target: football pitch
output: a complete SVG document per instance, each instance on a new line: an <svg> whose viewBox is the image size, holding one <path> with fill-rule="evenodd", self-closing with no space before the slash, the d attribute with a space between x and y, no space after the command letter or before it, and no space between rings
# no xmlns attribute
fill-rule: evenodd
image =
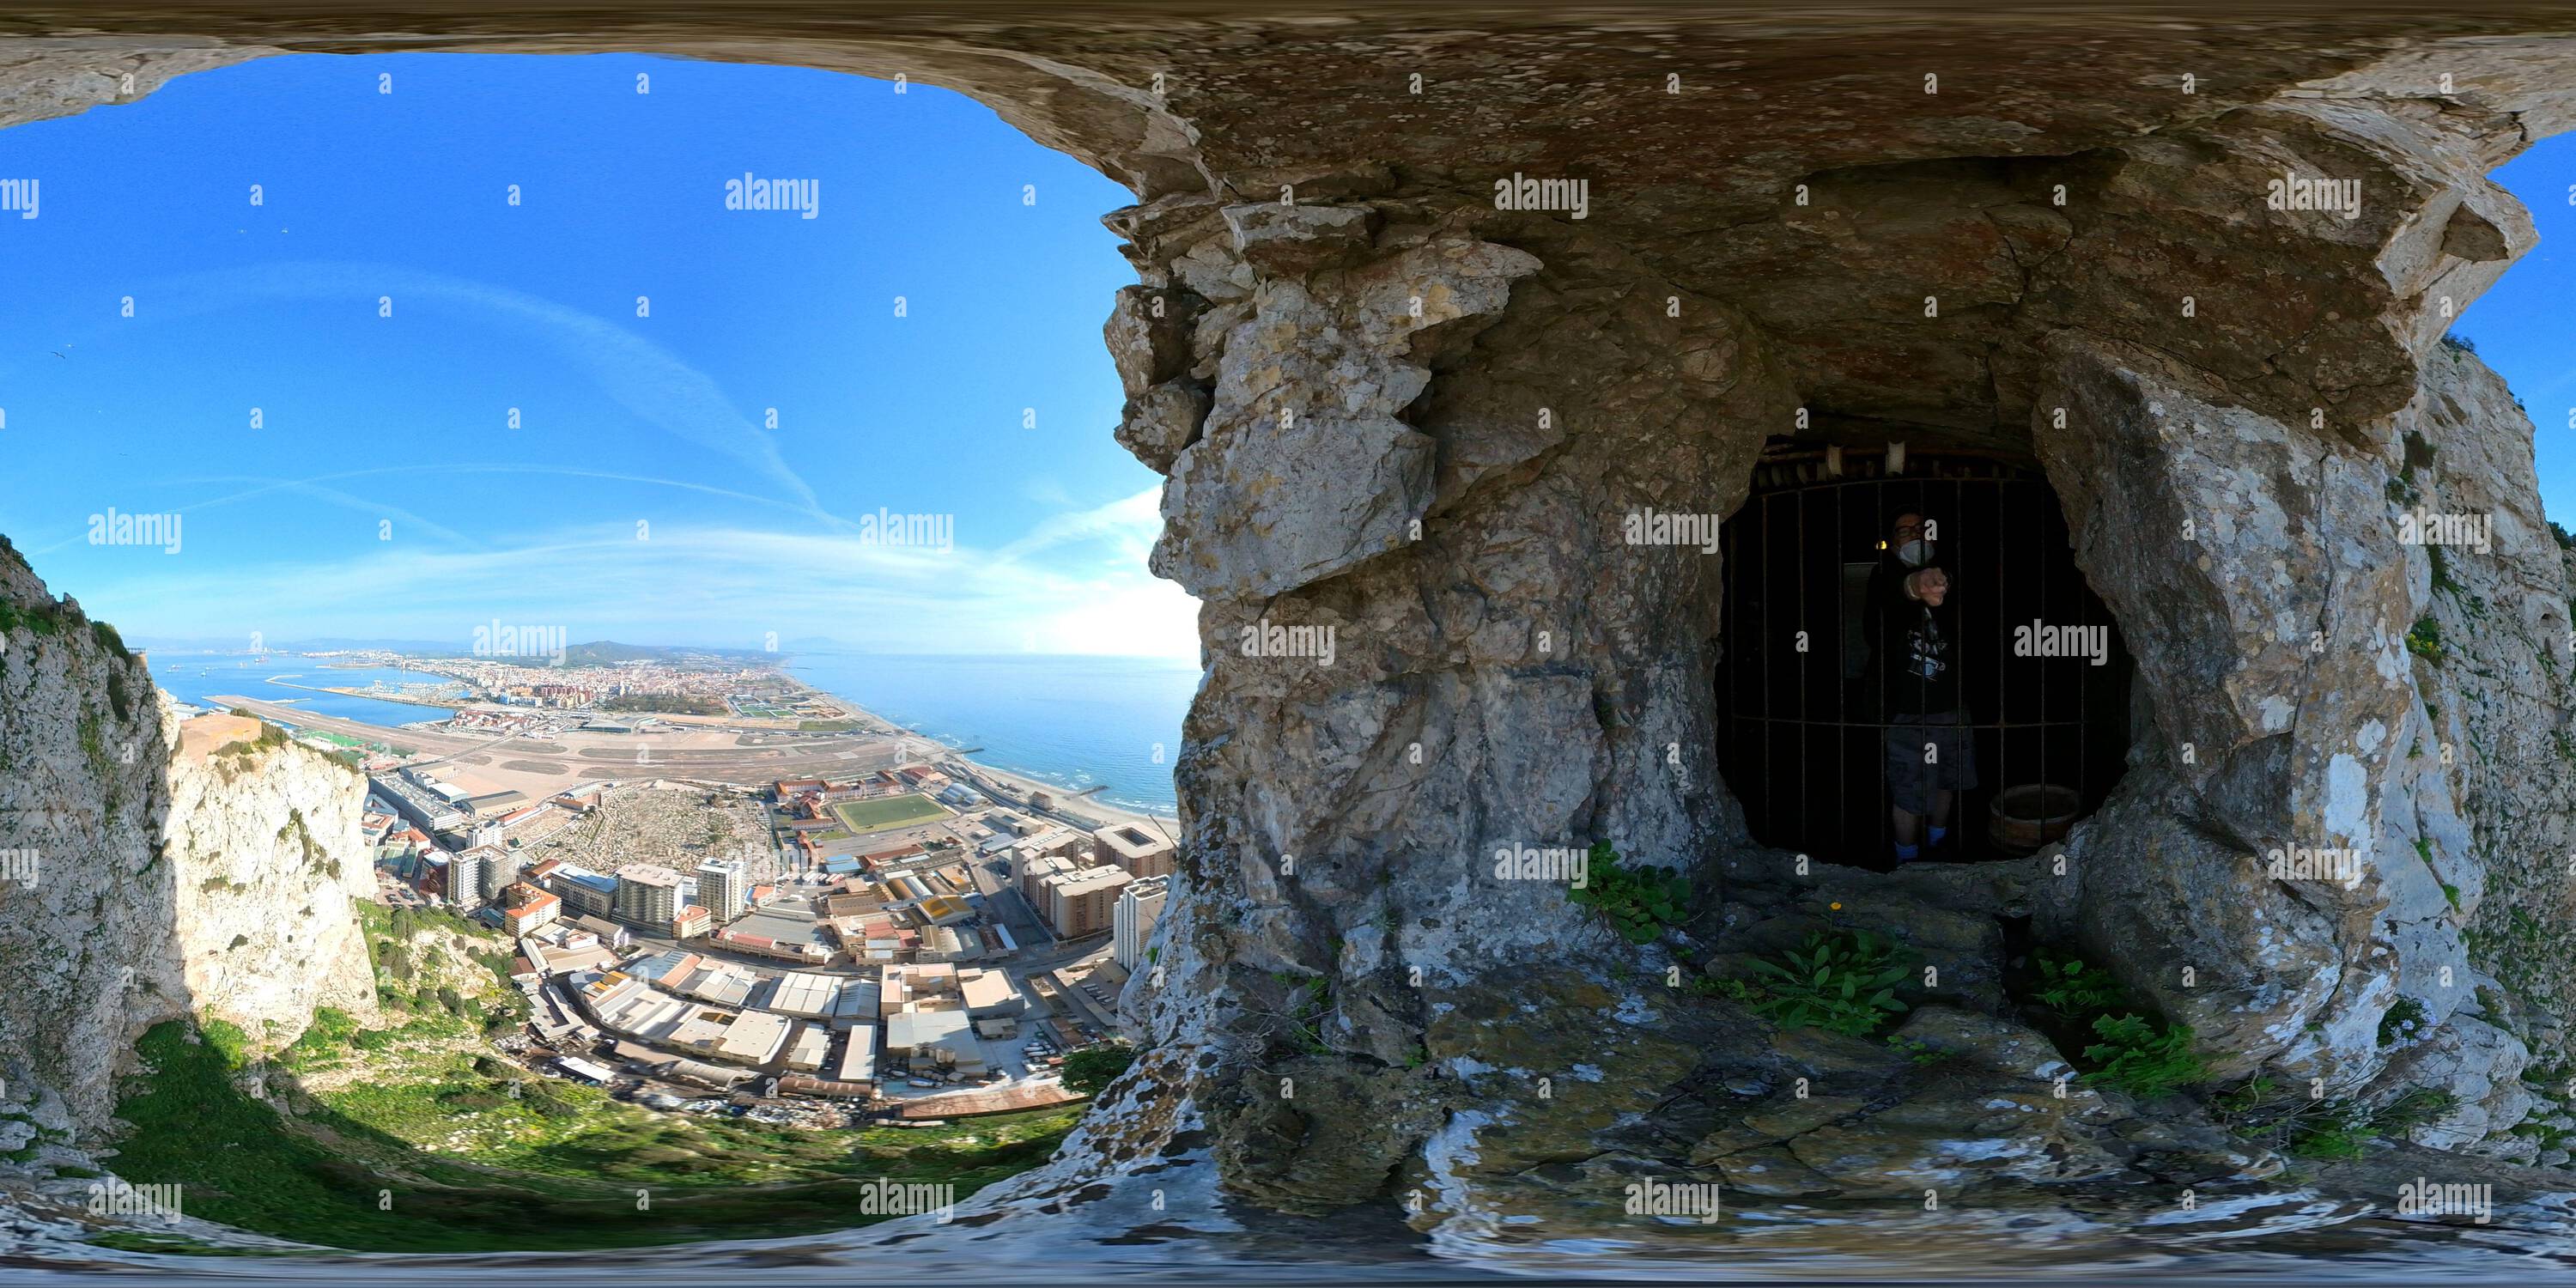
<svg viewBox="0 0 2576 1288"><path fill-rule="evenodd" d="M918 792L880 799L837 802L830 807L832 813L854 834L863 835L933 820L944 816L948 811Z"/></svg>

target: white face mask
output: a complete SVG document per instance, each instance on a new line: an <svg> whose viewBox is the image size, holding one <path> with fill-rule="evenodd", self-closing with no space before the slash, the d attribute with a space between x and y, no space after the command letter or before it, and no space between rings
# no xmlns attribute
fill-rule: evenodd
<svg viewBox="0 0 2576 1288"><path fill-rule="evenodd" d="M1905 542L1898 550L1898 556L1902 562L1911 567L1922 567L1931 557L1933 548L1932 543L1921 539Z"/></svg>

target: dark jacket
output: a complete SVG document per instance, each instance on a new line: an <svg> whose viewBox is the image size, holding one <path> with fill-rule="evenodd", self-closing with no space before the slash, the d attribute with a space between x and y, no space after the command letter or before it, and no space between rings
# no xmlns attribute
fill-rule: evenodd
<svg viewBox="0 0 2576 1288"><path fill-rule="evenodd" d="M1885 635L1889 618L1921 606L1906 597L1903 587L1904 579L1918 567L1904 563L1893 550L1882 552L1870 574L1861 612L1861 630L1869 655L1852 718L1883 720L1898 709L1885 681L1892 672L1892 662ZM1936 545L1934 557L1922 567L1947 567Z"/></svg>
<svg viewBox="0 0 2576 1288"><path fill-rule="evenodd" d="M1900 586L1896 600L1884 607L1878 656L1884 718L1915 715L1935 715L1958 711L1961 705L1959 624L1955 603L1947 601L1939 609L1904 596Z"/></svg>

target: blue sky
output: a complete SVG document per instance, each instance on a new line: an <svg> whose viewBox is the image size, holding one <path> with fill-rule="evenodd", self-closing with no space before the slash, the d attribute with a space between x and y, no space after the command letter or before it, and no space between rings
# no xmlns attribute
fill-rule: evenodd
<svg viewBox="0 0 2576 1288"><path fill-rule="evenodd" d="M38 218L0 214L0 412L0 526L51 585L138 638L468 638L487 621L564 627L571 638L746 647L823 636L882 651L1196 654L1192 600L1145 572L1159 481L1111 441L1121 395L1099 334L1113 291L1135 280L1098 217L1130 194L955 94L803 69L639 57L286 56L180 78L141 102L0 131L0 175L40 180ZM815 180L815 212L726 210L725 181L742 177ZM179 544L91 544L91 517L177 514ZM946 518L947 550L877 539L880 513Z"/></svg>
<svg viewBox="0 0 2576 1288"><path fill-rule="evenodd" d="M2531 213L2541 241L2465 312L2451 331L2474 342L2480 355L2523 401L2534 423L2537 474L2547 516L2564 526L2576 527L2576 370L2576 327L2570 326L2569 303L2576 300L2576 135L2558 135L2539 142L2490 176L2518 198Z"/></svg>

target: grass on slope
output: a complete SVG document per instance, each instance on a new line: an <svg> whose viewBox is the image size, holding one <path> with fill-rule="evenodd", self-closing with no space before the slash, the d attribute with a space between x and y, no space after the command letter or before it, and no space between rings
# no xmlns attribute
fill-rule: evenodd
<svg viewBox="0 0 2576 1288"><path fill-rule="evenodd" d="M668 1118L581 1095L582 1090L544 1082L483 1102L514 1078L481 1074L471 1058L314 1097L290 1093L300 1112L294 1124L233 1084L242 1070L238 1047L221 1039L197 1042L183 1021L152 1028L137 1045L148 1067L118 1111L136 1129L121 1144L114 1170L133 1183L179 1183L188 1214L287 1239L374 1251L572 1250L813 1233L871 1223L857 1211L865 1179L953 1184L956 1197L1044 1162L1075 1118L1071 1112L1028 1115L933 1131L878 1130L827 1134ZM508 1130L486 1133L473 1126L489 1116ZM455 1157L420 1149L454 1140ZM754 1178L783 1184L712 1184Z"/></svg>

